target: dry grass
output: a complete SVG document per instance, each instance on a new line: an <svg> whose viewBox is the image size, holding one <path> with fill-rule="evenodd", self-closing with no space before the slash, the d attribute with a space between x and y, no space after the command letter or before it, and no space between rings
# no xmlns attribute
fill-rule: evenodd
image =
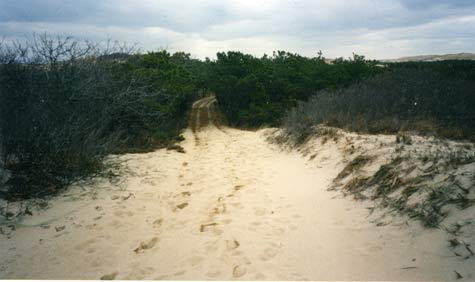
<svg viewBox="0 0 475 282"><path fill-rule="evenodd" d="M345 195L350 195L359 200L371 199L378 206L386 209L390 212L407 215L411 218L419 220L427 227L438 227L454 208L460 210L475 206L475 150L473 145L467 144L463 145L437 140L431 142L427 141L415 141L410 135L400 134L393 145L393 157L387 160L382 156L368 151L352 159L341 171L334 180L333 190L340 188ZM374 162L382 162L380 167L368 172L364 169Z"/></svg>
<svg viewBox="0 0 475 282"><path fill-rule="evenodd" d="M286 114L283 121L283 127L298 140L302 140L315 133L310 129L315 125L322 124L362 133L379 134L395 134L401 131L411 131L420 134L438 136L444 138L475 140L475 132L473 126L475 116L472 110L475 100L472 94L474 89L475 81L469 79L465 80L455 77L446 77L434 71L396 68L390 71L368 79L362 82L343 89L332 91L325 90L317 93L306 102L299 102L297 106ZM401 142L411 142L403 137L408 135L401 134Z"/></svg>
<svg viewBox="0 0 475 282"><path fill-rule="evenodd" d="M347 164L344 169L340 172L334 180L334 182L338 182L344 179L355 172L359 171L359 170L375 158L370 156L364 155L360 155Z"/></svg>

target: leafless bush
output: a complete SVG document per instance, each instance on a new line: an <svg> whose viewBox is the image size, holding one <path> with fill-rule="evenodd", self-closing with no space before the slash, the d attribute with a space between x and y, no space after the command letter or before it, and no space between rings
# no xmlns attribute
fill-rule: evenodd
<svg viewBox="0 0 475 282"><path fill-rule="evenodd" d="M475 132L472 126L475 122L475 115L471 109L475 106L475 97L473 93L475 82L470 80L462 80L451 77L447 77L424 70L416 70L394 69L347 88L334 91L322 91L317 93L306 102L301 102L285 116L283 127L291 134L301 139L312 133L312 126L319 124L324 124L354 131L369 133L396 133L402 130L416 131L423 134L434 134L444 137L457 139L462 138L475 139Z"/></svg>
<svg viewBox="0 0 475 282"><path fill-rule="evenodd" d="M150 140L151 128L165 122L162 118L165 113L150 105L169 98L165 93L152 87L138 77L122 69L124 60L134 56L135 49L126 45L110 41L103 43L80 42L71 38L53 37L46 35L36 35L24 42L0 43L0 151L2 155L1 169L9 170L12 175L5 184L9 189L0 196L12 199L44 196L54 192L75 180L100 172L102 158L107 154L124 150L140 142L145 144Z"/></svg>

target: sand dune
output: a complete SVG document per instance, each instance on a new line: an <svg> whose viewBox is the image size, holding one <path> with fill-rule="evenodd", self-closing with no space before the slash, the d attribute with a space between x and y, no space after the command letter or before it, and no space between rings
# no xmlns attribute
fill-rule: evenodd
<svg viewBox="0 0 475 282"><path fill-rule="evenodd" d="M417 61L422 62L443 61L450 60L475 60L475 54L471 53L460 53L456 54L452 54L434 55L427 55L415 56L403 57L395 59L382 60L380 61L387 62L413 62Z"/></svg>
<svg viewBox="0 0 475 282"><path fill-rule="evenodd" d="M51 201L47 209L35 209L32 216L24 216L11 223L3 223L0 238L0 278L7 279L97 279L228 280L456 280L455 270L469 280L475 279L473 260L457 261L447 247L447 234L440 230L423 228L416 222L402 221L379 227L371 221L381 215L376 212L370 215L366 205L342 197L338 191L327 191L335 177L345 164L344 157L336 145L321 148L316 159L311 160L292 150L286 151L268 143L265 137L274 131L270 129L255 132L232 129L218 124L213 108L214 98L206 98L195 103L191 128L184 132L185 140L180 144L186 153L165 149L143 154L129 154L117 157L123 161L122 177L120 182L99 179L94 183L73 186L64 194Z"/></svg>

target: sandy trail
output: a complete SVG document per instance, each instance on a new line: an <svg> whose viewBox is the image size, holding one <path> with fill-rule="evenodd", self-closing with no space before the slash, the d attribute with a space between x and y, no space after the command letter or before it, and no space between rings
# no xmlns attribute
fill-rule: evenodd
<svg viewBox="0 0 475 282"><path fill-rule="evenodd" d="M28 279L98 279L102 277L120 279L213 280L454 280L454 270L467 273L471 264L455 261L447 250L445 232L424 229L415 224L377 226L371 222L365 205L341 198L339 193L326 191L341 166L341 156L335 151L322 152L324 158L317 165L308 162L297 153L283 152L265 141L264 131L253 132L233 129L217 124L214 106L216 101L212 97L195 102L190 127L184 134L186 139L182 144L186 154L164 150L143 154L130 154L118 157L125 161L127 168L122 183L112 184L105 180L81 187L73 187L64 195L52 201L49 209L39 211L17 223L9 239L6 235L0 235L0 278Z"/></svg>

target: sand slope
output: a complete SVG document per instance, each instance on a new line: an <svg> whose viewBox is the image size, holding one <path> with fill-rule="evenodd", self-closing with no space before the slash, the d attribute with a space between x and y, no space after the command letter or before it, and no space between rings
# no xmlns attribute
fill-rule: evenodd
<svg viewBox="0 0 475 282"><path fill-rule="evenodd" d="M216 125L212 97L196 102L191 129L184 131L185 141L181 144L187 153L163 150L144 154L130 154L118 157L124 161L122 182L112 184L107 180L99 180L93 185L72 188L65 194L51 201L49 209L33 211L34 216L26 216L13 223L15 230L3 222L0 238L0 278L19 279L98 279L102 277L120 279L211 280L451 280L456 278L454 271L462 272L467 280L475 279L473 261L457 261L447 247L446 233L436 229L427 230L414 223L397 225L375 226L364 205L341 197L340 193L326 191L343 166L341 152L335 147L319 152L318 162L305 160L299 153L283 151L265 141L266 130L255 132L238 130Z"/></svg>

